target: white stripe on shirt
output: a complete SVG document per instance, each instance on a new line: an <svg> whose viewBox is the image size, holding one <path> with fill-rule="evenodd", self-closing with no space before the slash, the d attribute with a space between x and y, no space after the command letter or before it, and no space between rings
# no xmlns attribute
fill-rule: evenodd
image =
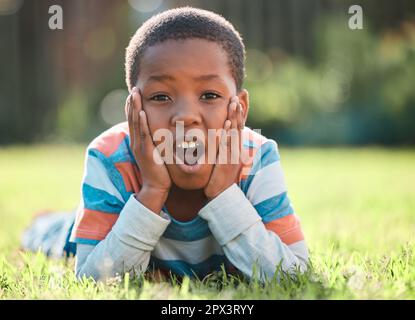
<svg viewBox="0 0 415 320"><path fill-rule="evenodd" d="M255 205L265 200L278 195L286 191L286 186L283 173L281 166L281 162L277 161L265 167L257 172L254 177L247 191L246 195L253 205Z"/></svg>
<svg viewBox="0 0 415 320"><path fill-rule="evenodd" d="M109 178L106 172L107 171L101 161L95 157L91 156L88 156L86 174L84 179L84 183L88 185L97 189L103 190L112 195L118 199L123 203L125 202L119 192Z"/></svg>

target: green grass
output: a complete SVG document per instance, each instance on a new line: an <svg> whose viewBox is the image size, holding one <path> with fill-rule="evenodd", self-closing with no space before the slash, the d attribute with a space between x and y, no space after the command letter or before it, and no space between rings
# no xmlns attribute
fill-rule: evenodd
<svg viewBox="0 0 415 320"><path fill-rule="evenodd" d="M280 283L272 282L262 286L256 280L248 283L219 272L202 281L194 281L187 278L180 284L174 281L158 283L144 279L115 279L105 284L96 284L90 280L76 281L73 274L73 260L50 260L41 255L19 251L20 235L31 219L33 213L42 209L72 210L79 200L84 151L84 146L21 146L0 149L0 299L102 299L309 299L415 299L415 150L367 148L359 149L297 149L281 148L282 161L291 199L301 220L311 254L312 269L307 274L299 276L297 280L283 279Z"/></svg>

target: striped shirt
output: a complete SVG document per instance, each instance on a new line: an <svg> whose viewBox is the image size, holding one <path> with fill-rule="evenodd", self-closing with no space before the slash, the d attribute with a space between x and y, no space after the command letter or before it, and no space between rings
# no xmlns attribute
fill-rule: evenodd
<svg viewBox="0 0 415 320"><path fill-rule="evenodd" d="M202 208L193 220L185 222L176 221L164 206L159 215L152 212L139 203L133 195L141 190L142 179L130 148L128 124L124 122L109 129L92 141L87 150L82 188L82 196L71 238L77 245L77 274L101 278L128 271L157 269L166 275L169 271L178 276L188 275L202 278L213 271L221 270L222 264L228 272L239 272L252 277L253 265L257 264L259 278L272 277L278 265L287 271L297 268L304 270L307 264L308 254L299 220L289 200L276 142L246 127L242 133L244 150L249 160L244 162L238 181ZM108 266L104 273L103 265Z"/></svg>

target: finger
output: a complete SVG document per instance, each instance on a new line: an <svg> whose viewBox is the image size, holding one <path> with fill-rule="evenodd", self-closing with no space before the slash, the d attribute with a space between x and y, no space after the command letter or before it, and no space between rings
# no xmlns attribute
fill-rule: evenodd
<svg viewBox="0 0 415 320"><path fill-rule="evenodd" d="M146 148L153 147L154 145L151 138L151 134L149 128L147 118L145 111L141 110L139 113L140 123L140 137L142 142L145 146Z"/></svg>
<svg viewBox="0 0 415 320"><path fill-rule="evenodd" d="M238 126L239 98L236 96L232 98L230 106L230 127L228 130L228 134L226 139L227 151L231 158L231 163L236 163L238 156L238 146L240 139L240 130L238 130Z"/></svg>
<svg viewBox="0 0 415 320"><path fill-rule="evenodd" d="M139 144L141 142L139 138L140 136L141 128L140 113L142 109L143 111L142 104L141 93L139 89L135 86L132 90L132 106L134 110L134 118L136 121L136 125L135 127L136 133L135 137L137 138Z"/></svg>
<svg viewBox="0 0 415 320"><path fill-rule="evenodd" d="M242 159L243 147L243 130L244 126L243 119L242 105L239 103L238 102L237 115L237 122L238 140L238 147L239 159Z"/></svg>
<svg viewBox="0 0 415 320"><path fill-rule="evenodd" d="M223 145L230 149L231 137L233 133L229 130L233 129L232 126L233 124L231 120L227 120L225 123L225 128L224 126L225 132L225 139L223 139Z"/></svg>
<svg viewBox="0 0 415 320"><path fill-rule="evenodd" d="M231 114L230 119L232 123L231 126L232 129L236 129L238 126L238 112L239 100L238 96L235 96L232 103L231 104Z"/></svg>
<svg viewBox="0 0 415 320"><path fill-rule="evenodd" d="M238 104L237 113L237 124L238 130L243 130L244 126L243 115L242 107L240 103Z"/></svg>
<svg viewBox="0 0 415 320"><path fill-rule="evenodd" d="M139 113L142 109L141 93L140 92L138 88L134 87L132 90L132 94L134 103L134 107L137 111L137 116Z"/></svg>
<svg viewBox="0 0 415 320"><path fill-rule="evenodd" d="M126 118L129 126L130 132L132 128L131 125L131 110L130 106L131 102L131 94L127 97L125 105L125 110Z"/></svg>
<svg viewBox="0 0 415 320"><path fill-rule="evenodd" d="M135 140L135 133L133 121L133 111L134 111L132 107L132 95L130 94L127 99L126 104L126 108L128 125L129 129L130 137L130 145L133 146L134 146Z"/></svg>
<svg viewBox="0 0 415 320"><path fill-rule="evenodd" d="M133 137L135 144L135 145L139 146L141 141L140 136L140 126L139 115L137 110L135 101L137 97L133 93L130 107L131 111L131 120L133 131Z"/></svg>
<svg viewBox="0 0 415 320"><path fill-rule="evenodd" d="M129 94L127 98L126 97L124 112L125 110L125 116L128 122L129 114L129 110L130 98L131 94Z"/></svg>
<svg viewBox="0 0 415 320"><path fill-rule="evenodd" d="M231 124L231 128L233 129L237 129L237 120L238 106L238 102L233 102L231 108L231 118L230 116Z"/></svg>
<svg viewBox="0 0 415 320"><path fill-rule="evenodd" d="M226 149L227 144L228 132L231 126L231 121L228 119L227 119L224 124L224 126L221 132L219 144L219 152L222 150Z"/></svg>
<svg viewBox="0 0 415 320"><path fill-rule="evenodd" d="M131 95L131 103L130 107L133 109L132 112L132 122L134 130L134 138L137 144L141 143L140 142L140 126L139 113L142 109L140 92L139 91L135 86L132 90Z"/></svg>
<svg viewBox="0 0 415 320"><path fill-rule="evenodd" d="M237 96L233 96L235 97L232 97L228 106L228 114L227 119L231 120L233 114L235 109L236 109L237 103L239 102L239 98Z"/></svg>
<svg viewBox="0 0 415 320"><path fill-rule="evenodd" d="M128 97L126 105L127 119L129 124L129 126L130 124L132 129L133 113L133 98L131 94Z"/></svg>
<svg viewBox="0 0 415 320"><path fill-rule="evenodd" d="M226 120L224 126L225 131L228 131L230 129L231 125L231 121L230 120Z"/></svg>
<svg viewBox="0 0 415 320"><path fill-rule="evenodd" d="M228 136L228 132L231 126L231 122L228 118L225 122L223 130L221 132L219 147L218 156L218 161L217 163L221 164L225 164L227 163L228 147L228 142L229 138Z"/></svg>
<svg viewBox="0 0 415 320"><path fill-rule="evenodd" d="M234 164L238 163L239 152L240 146L240 132L241 132L238 128L239 102L235 102L235 104L232 108L232 112L230 121L230 125L229 133L226 140L227 147L227 151L230 157L230 163Z"/></svg>

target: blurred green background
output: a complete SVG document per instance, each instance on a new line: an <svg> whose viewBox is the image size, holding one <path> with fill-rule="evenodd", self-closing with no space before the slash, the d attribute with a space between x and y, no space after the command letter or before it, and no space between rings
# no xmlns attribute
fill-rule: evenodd
<svg viewBox="0 0 415 320"><path fill-rule="evenodd" d="M146 0L73 0L69 1L47 0L26 1L20 0L0 0L0 64L0 144L44 142L60 143L87 142L112 125L124 120L123 107L127 92L124 77L124 52L131 36L144 21L154 14L169 8L187 5L208 9L221 14L234 24L243 36L247 50L247 76L245 87L250 91L251 107L248 124L252 128L261 129L263 134L287 145L406 145L415 143L415 14L415 2L407 0L392 1L300 0L264 0L260 1L238 0L204 0L194 1ZM363 30L352 30L347 26L350 15L347 10L354 3L363 7ZM50 30L48 7L56 3L63 8L63 30Z"/></svg>

